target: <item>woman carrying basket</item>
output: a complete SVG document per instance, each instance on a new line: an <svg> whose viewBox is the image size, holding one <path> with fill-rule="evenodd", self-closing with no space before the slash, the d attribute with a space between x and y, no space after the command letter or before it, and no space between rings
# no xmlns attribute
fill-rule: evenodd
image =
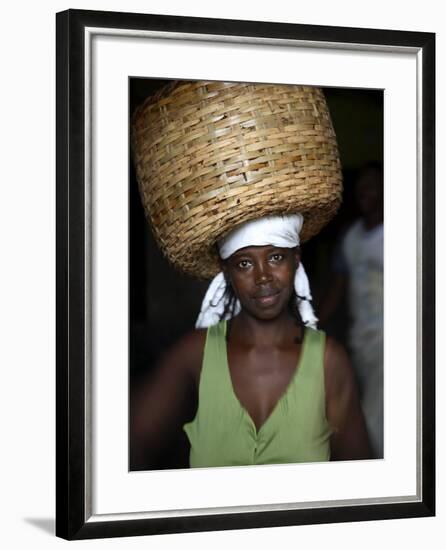
<svg viewBox="0 0 446 550"><path fill-rule="evenodd" d="M334 132L322 92L310 87L192 82L172 84L145 103L135 115L133 139L139 184L147 213L160 246L175 266L201 278L216 274L203 301L195 330L186 335L165 354L154 380L139 390L132 417L133 458L143 464L147 456L155 457L170 433L183 428L190 442L190 467L291 463L370 458L369 444L353 375L346 352L336 342L317 329L308 281L300 257L300 242L316 234L335 213L340 200L341 180ZM154 186L154 182L175 182L164 198ZM174 151L182 153L179 165L168 156ZM178 196L183 204L171 207ZM187 130L180 132L179 120Z"/></svg>

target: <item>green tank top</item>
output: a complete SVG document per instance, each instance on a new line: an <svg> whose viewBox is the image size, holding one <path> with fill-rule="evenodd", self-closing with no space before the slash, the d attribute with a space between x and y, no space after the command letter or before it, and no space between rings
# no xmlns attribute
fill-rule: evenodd
<svg viewBox="0 0 446 550"><path fill-rule="evenodd" d="M329 440L331 433L325 414L325 393L323 360L325 344L325 333L306 327L299 363L287 388L270 415L258 431L248 412L244 409L234 392L227 359L226 336L226 321L208 328L199 385L199 398L197 414L193 420L183 426L190 442L190 467L207 467L327 461L330 457Z"/></svg>

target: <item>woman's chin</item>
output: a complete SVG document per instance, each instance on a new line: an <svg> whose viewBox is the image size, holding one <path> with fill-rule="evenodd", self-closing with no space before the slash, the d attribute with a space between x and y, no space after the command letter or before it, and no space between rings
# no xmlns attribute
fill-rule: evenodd
<svg viewBox="0 0 446 550"><path fill-rule="evenodd" d="M274 320L280 317L285 314L287 314L288 308L279 301L270 302L266 301L259 302L256 299L254 303L251 308L246 308L248 314L252 317L256 318L260 320Z"/></svg>

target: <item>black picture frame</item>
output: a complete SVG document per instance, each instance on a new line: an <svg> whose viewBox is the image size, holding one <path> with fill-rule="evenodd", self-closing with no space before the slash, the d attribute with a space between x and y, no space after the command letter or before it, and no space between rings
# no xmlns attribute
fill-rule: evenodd
<svg viewBox="0 0 446 550"><path fill-rule="evenodd" d="M78 539L295 525L431 516L435 514L435 188L435 35L430 33L334 27L122 13L70 10L56 14L56 177L57 181L56 206L56 438L56 535L69 540ZM237 513L214 513L207 515L196 515L91 521L89 485L91 481L86 462L88 432L86 414L90 379L86 371L87 335L86 306L91 296L86 296L89 257L86 252L86 227L85 176L88 160L85 154L86 127L85 114L85 32L86 28L209 35L210 39L236 37L308 41L336 45L361 45L365 47L410 48L420 53L422 81L419 136L422 144L419 162L419 178L422 225L421 234L420 335L419 341L421 368L420 372L421 396L420 404L421 430L420 449L421 455L420 498L417 502L375 503L358 506L332 505L317 508L283 509Z"/></svg>

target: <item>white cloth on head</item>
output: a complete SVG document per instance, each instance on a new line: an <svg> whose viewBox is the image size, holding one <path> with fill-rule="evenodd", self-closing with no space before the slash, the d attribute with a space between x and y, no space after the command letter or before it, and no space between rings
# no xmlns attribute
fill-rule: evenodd
<svg viewBox="0 0 446 550"><path fill-rule="evenodd" d="M196 328L205 328L216 324L221 320L226 304L225 298L226 286L226 281L223 272L219 272L217 276L212 281L208 288L202 303L200 313L196 322ZM234 316L240 312L240 304L237 299L235 307ZM227 320L231 318L231 314L227 312L224 318Z"/></svg>
<svg viewBox="0 0 446 550"><path fill-rule="evenodd" d="M300 245L300 239L299 235L303 224L303 216L299 213L294 215L266 217L251 221L244 224L230 232L227 236L222 238L218 243L220 257L224 260L228 258L238 250L248 246L264 246L271 245L283 248L293 248Z"/></svg>
<svg viewBox="0 0 446 550"><path fill-rule="evenodd" d="M237 228L219 241L218 245L220 257L224 260L228 258L238 250L248 246L262 246L271 245L283 248L293 248L299 246L300 242L299 234L303 223L303 216L298 214L262 218L248 222ZM196 328L205 328L219 322L227 304L226 293L226 281L221 271L212 281L206 293L202 303L201 310L196 323ZM295 275L294 286L297 297L297 306L304 324L312 328L316 328L317 322L311 303L312 298L308 279L301 261ZM237 315L241 308L237 299L233 316ZM226 312L225 319L231 318L233 312Z"/></svg>

